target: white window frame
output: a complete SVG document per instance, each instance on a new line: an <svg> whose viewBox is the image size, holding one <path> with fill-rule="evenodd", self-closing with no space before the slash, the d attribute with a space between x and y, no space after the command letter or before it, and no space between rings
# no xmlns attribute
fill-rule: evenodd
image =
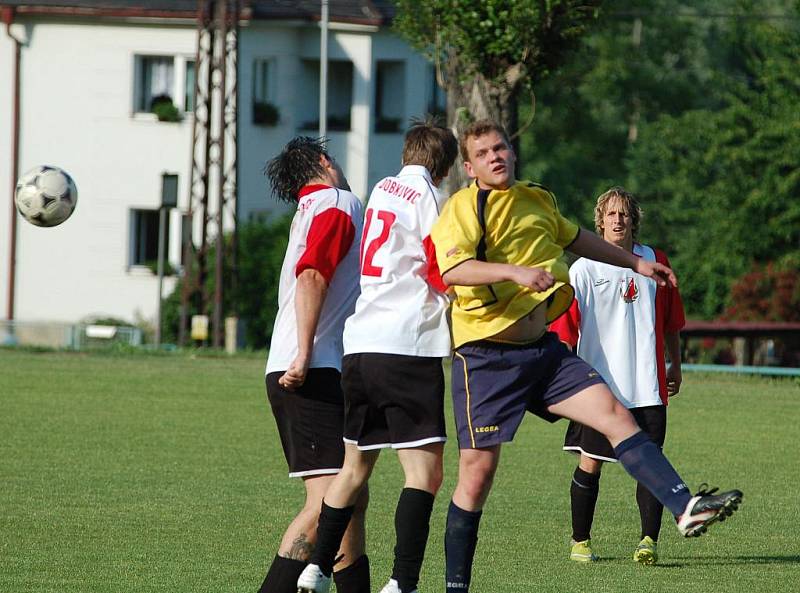
<svg viewBox="0 0 800 593"><path fill-rule="evenodd" d="M173 103L184 117L193 116L193 111L185 111L185 104L186 91L193 93L195 89L186 89L186 82L187 63L195 61L195 55L177 54L171 54L164 52L137 52L132 55L133 65L133 76L131 98L131 113L134 118L150 121L157 121L156 115L150 111L143 108L141 104L144 91L141 86L142 82L142 76L143 60L149 58L171 58L173 62L173 81L171 95ZM195 64L195 78L197 75L197 69Z"/></svg>

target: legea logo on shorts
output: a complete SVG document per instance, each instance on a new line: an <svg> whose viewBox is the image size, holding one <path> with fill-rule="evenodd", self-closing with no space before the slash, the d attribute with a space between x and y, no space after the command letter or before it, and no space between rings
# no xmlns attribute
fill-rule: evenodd
<svg viewBox="0 0 800 593"><path fill-rule="evenodd" d="M474 431L477 433L487 433L499 431L499 426L495 425L491 425L489 426L485 426L475 427Z"/></svg>

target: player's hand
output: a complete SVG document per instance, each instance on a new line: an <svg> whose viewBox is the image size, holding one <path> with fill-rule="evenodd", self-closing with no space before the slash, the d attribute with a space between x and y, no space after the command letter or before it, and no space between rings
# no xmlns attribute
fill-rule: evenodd
<svg viewBox="0 0 800 593"><path fill-rule="evenodd" d="M666 372L666 385L668 397L671 397L679 393L682 381L682 375L680 367L673 364L670 364Z"/></svg>
<svg viewBox="0 0 800 593"><path fill-rule="evenodd" d="M678 285L676 276L672 270L666 266L657 262L650 262L643 259L639 258L637 262L635 271L640 274L656 281L658 285L663 287L668 285L674 288Z"/></svg>
<svg viewBox="0 0 800 593"><path fill-rule="evenodd" d="M290 365L288 369L284 373L278 380L279 384L285 389L292 391L297 389L304 384L307 374L310 361L308 357L298 355Z"/></svg>
<svg viewBox="0 0 800 593"><path fill-rule="evenodd" d="M518 284L539 292L545 291L554 285L555 279L553 275L547 271L541 268L533 267L516 266L513 280Z"/></svg>

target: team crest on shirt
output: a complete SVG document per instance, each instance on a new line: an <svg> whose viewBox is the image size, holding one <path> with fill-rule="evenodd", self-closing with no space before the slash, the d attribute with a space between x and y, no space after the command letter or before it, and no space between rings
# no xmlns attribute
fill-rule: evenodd
<svg viewBox="0 0 800 593"><path fill-rule="evenodd" d="M623 301L627 303L633 303L639 298L639 291L634 278L628 278L620 281L620 295Z"/></svg>

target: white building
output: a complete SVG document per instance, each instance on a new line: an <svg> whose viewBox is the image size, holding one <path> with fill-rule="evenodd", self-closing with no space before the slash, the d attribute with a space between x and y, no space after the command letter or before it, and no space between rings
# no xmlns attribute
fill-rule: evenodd
<svg viewBox="0 0 800 593"><path fill-rule="evenodd" d="M0 194L0 295L1 316L19 321L77 321L95 316L153 320L157 304L157 279L149 266L155 258L162 171L179 174L179 207L169 219L168 259L173 268L180 266L181 216L188 210L194 65L197 37L195 0L28 0L0 0L4 25L0 38ZM363 0L330 0L328 133L331 151L342 164L355 193L365 197L373 182L399 167L403 128L411 117L425 114L441 93L435 86L430 66L387 28L391 3ZM279 208L269 195L262 165L296 134L317 135L320 43L318 2L246 1L239 39L239 138L238 201L240 221ZM18 129L18 175L39 164L59 165L72 175L79 189L78 209L64 225L51 228L35 228L13 213L14 129ZM162 122L150 111L152 97L167 94L181 111L181 122ZM16 38L20 43L19 112L14 107ZM274 126L262 123L266 103L276 106L279 116ZM11 215L17 217L15 244L11 239ZM12 277L13 249L17 260ZM165 296L173 284L166 282Z"/></svg>

